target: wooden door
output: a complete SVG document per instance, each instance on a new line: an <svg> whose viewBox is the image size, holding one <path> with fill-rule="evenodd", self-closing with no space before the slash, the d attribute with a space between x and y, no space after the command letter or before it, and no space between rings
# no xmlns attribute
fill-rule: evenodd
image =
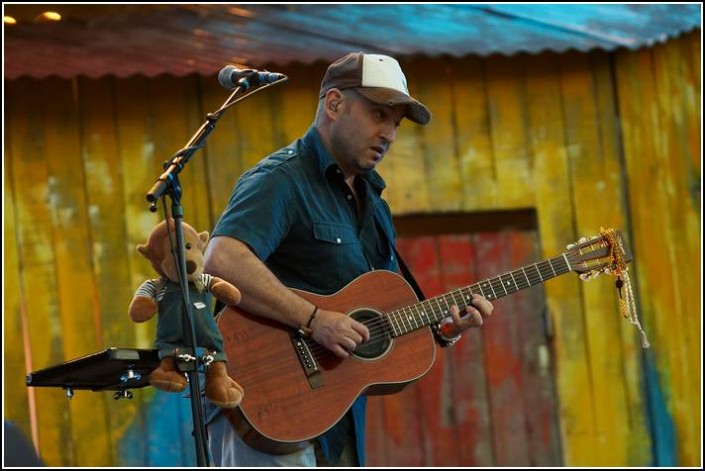
<svg viewBox="0 0 705 471"><path fill-rule="evenodd" d="M367 466L562 466L549 324L545 320L545 302L542 286L535 286L494 302L494 312L481 329L470 329L455 346L437 350L437 359L431 371L418 382L396 395L370 397L368 413ZM534 230L513 230L482 233L399 237L398 249L428 298L539 261L538 238Z"/></svg>

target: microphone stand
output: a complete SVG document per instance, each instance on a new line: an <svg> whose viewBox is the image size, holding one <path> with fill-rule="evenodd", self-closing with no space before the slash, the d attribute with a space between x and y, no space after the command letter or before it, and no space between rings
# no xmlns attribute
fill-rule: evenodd
<svg viewBox="0 0 705 471"><path fill-rule="evenodd" d="M286 76L281 79L255 89L235 100L235 96L250 89L250 79L255 85L257 71L253 70L250 74L240 79L234 91L216 112L207 114L206 120L187 143L185 147L176 153L171 160L164 163L165 170L145 196L150 205L150 211L156 212L156 201L167 193L172 199L171 213L175 223L176 248L180 286L182 292L184 324L186 335L186 350L190 348L195 358L193 368L188 368L187 374L189 385L196 451L197 465L203 467L210 467L210 456L207 452L207 442L201 393L198 365L201 360L197 353L194 323L189 294L183 234L183 208L181 204L182 190L178 176L197 149L202 148L206 139L213 130L218 120L229 107L253 94L277 83L289 80Z"/></svg>

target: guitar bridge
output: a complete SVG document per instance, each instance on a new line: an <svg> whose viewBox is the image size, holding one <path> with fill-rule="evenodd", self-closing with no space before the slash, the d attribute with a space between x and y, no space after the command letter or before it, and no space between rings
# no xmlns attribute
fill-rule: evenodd
<svg viewBox="0 0 705 471"><path fill-rule="evenodd" d="M321 372L313 355L307 341L296 332L292 332L291 335L292 343L311 387L313 389L323 386L323 380Z"/></svg>

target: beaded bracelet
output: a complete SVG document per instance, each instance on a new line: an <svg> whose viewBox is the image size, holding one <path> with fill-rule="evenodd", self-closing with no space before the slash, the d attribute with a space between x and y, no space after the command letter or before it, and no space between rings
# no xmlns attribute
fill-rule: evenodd
<svg viewBox="0 0 705 471"><path fill-rule="evenodd" d="M305 326L301 325L298 330L298 332L301 336L308 337L312 334L310 327L316 315L318 310L318 306L314 306L314 309L307 322Z"/></svg>

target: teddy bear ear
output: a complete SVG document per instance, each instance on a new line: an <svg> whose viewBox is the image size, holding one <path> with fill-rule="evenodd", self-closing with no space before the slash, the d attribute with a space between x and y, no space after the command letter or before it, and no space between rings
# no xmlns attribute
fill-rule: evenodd
<svg viewBox="0 0 705 471"><path fill-rule="evenodd" d="M148 245L139 244L137 247L138 252L142 254L145 258L149 258L149 249Z"/></svg>
<svg viewBox="0 0 705 471"><path fill-rule="evenodd" d="M209 232L208 231L204 231L200 233L199 232L199 236L201 240L202 240L204 244L208 242L209 234Z"/></svg>

